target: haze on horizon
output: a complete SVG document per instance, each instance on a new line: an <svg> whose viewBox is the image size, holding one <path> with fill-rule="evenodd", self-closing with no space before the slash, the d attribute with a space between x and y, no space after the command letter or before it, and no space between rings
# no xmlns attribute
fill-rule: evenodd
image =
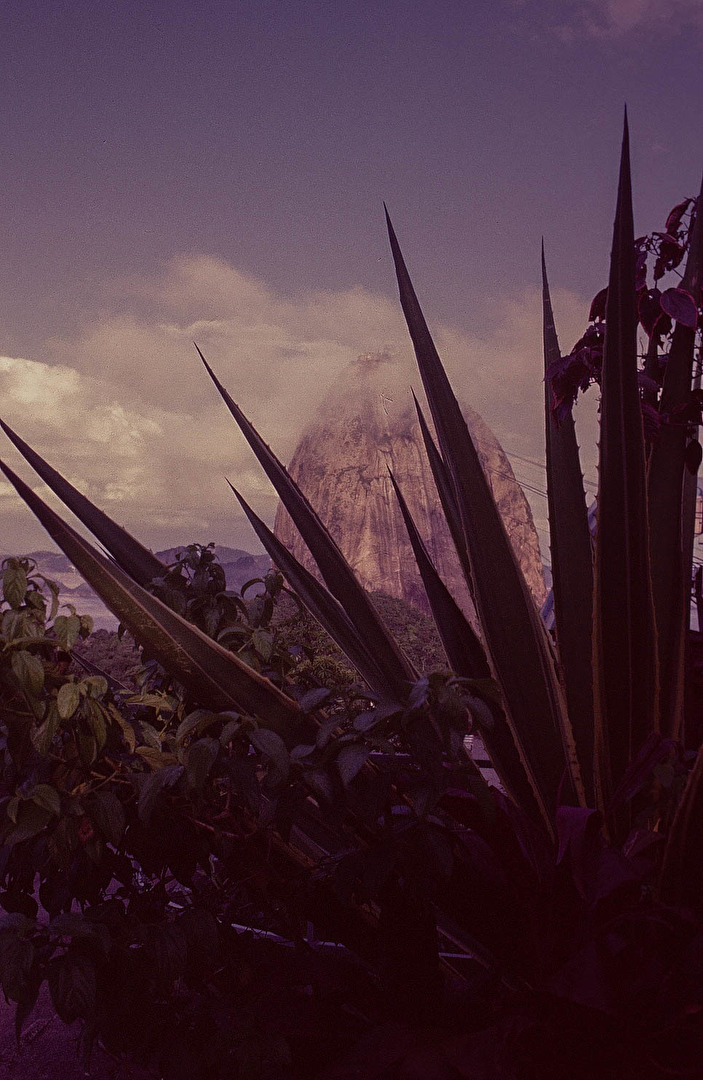
<svg viewBox="0 0 703 1080"><path fill-rule="evenodd" d="M399 307L380 208L387 201L427 316L456 387L488 421L508 453L543 459L538 243L544 234L561 346L567 352L584 327L591 297L603 286L610 243L623 101L630 111L637 232L662 228L669 209L700 186L703 13L701 0L386 0L341 0L324 8L310 0L206 0L195 9L181 0L95 5L83 0L6 0L1 12L3 211L0 217L0 416L95 502L153 549L195 540L260 550L223 480L226 474L270 523L277 500L197 359L191 341L196 340L229 390L284 461L340 371L359 354L388 349L407 363L408 383L419 384ZM8 483L0 485L4 552L55 548ZM595 478L594 392L581 435L587 476ZM58 506L7 440L1 455L53 505ZM515 472L532 488L544 486L540 469L514 459ZM531 499L546 556L546 503L532 492Z"/></svg>

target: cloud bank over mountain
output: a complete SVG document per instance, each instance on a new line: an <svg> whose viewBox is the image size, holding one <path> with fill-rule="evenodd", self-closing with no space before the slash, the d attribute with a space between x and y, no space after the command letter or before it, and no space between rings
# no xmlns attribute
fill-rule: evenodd
<svg viewBox="0 0 703 1080"><path fill-rule="evenodd" d="M397 300L360 288L314 292L292 299L218 258L185 255L169 261L157 275L113 281L102 308L85 311L78 332L70 338L47 340L38 356L0 358L0 414L21 436L99 506L154 549L176 542L215 541L254 550L259 548L224 482L228 476L266 519L272 522L277 499L198 359L192 344L195 339L228 390L283 460L289 460L301 432L345 367L361 353L390 350L407 370L407 389L420 383ZM520 293L483 302L484 334L473 337L453 326L436 324L429 309L427 315L454 384L490 424L508 452L542 458L541 310L538 289L526 288ZM5 526L4 551L48 547L48 538L7 482L0 484L0 511ZM588 299L555 289L553 300L564 350L583 332ZM8 441L1 455L52 504L58 505ZM585 436L586 466L593 469L592 425ZM537 506L537 518L547 516L544 507Z"/></svg>
<svg viewBox="0 0 703 1080"><path fill-rule="evenodd" d="M555 27L558 35L567 43L583 36L606 40L611 39L617 41L634 31L655 32L668 37L686 31L703 31L703 6L699 0L579 0L567 4L559 3Z"/></svg>

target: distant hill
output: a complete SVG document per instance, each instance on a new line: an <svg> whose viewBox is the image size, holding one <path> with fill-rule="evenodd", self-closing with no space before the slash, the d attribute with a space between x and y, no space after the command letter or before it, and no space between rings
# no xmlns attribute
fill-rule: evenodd
<svg viewBox="0 0 703 1080"><path fill-rule="evenodd" d="M95 629L115 630L119 622L105 606L95 592L84 580L65 555L61 553L40 550L26 553L26 557L33 559L37 564L38 573L55 580L60 587L60 603L73 603L79 614L87 614L93 618ZM238 592L244 584L253 578L263 577L272 565L266 554L252 554L242 550L216 544L215 553L225 572L227 588ZM176 555L185 549L186 544L154 553L165 564L176 562ZM0 554L0 559L7 556Z"/></svg>

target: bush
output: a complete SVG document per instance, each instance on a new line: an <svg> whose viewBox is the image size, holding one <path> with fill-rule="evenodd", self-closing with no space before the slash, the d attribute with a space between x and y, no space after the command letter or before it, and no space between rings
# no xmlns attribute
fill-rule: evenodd
<svg viewBox="0 0 703 1080"><path fill-rule="evenodd" d="M58 588L38 577L30 560L8 559L3 565L3 652L0 667L0 722L2 827L0 973L6 997L16 1003L18 1031L30 1015L42 983L47 980L56 1011L65 1022L83 1021L82 1053L86 1062L96 1037L112 1052L125 1052L171 1076L283 1075L287 1068L325 1068L389 1008L379 981L373 939L354 894L354 858L364 855L355 842L325 856L332 861L321 879L309 873L334 835L324 821L330 808L340 821L360 807L352 783L370 752L396 755L399 741L373 734L381 718L346 677L334 690L309 685L316 659L300 661L270 624L281 582L275 572L266 579L267 592L248 607L242 597L212 629L232 642L296 694L317 716L312 743L288 751L280 738L238 713L192 708L182 687L149 658L133 673L139 693L111 689L104 676L76 674L69 659L74 646L104 662L109 636L100 631L92 641L89 619L58 615ZM301 825L311 834L307 858L274 840ZM387 796L386 783L364 791L371 799L361 812L369 822ZM467 715L446 684L446 716L463 731ZM434 691L425 685L414 708L418 716ZM348 948L316 946L315 939L349 941ZM188 603L198 595L189 581L179 595ZM123 640L123 663L133 656L133 645ZM250 925L272 936L261 938L243 930ZM280 937L296 945L294 952L276 943ZM53 595L50 611L43 590Z"/></svg>

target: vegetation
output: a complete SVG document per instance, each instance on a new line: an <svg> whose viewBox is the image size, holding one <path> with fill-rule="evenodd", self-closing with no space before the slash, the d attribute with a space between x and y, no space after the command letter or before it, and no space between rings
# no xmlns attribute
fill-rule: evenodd
<svg viewBox="0 0 703 1080"><path fill-rule="evenodd" d="M693 386L703 303L703 221L692 199L672 210L664 233L633 237L627 127L623 142L609 285L594 301L588 332L567 357L560 356L544 270L547 457L556 629L552 640L535 608L417 300L392 225L388 229L403 304L437 438L419 411L432 472L483 629L479 639L442 583L396 488L450 669L420 676L300 491L204 360L204 365L316 559L324 586L293 559L235 491L275 567L260 598L228 594L211 551L195 545L170 568L91 504L3 423L3 428L33 467L111 555L109 560L74 531L4 464L5 474L66 555L143 647L139 694L126 694L100 675L70 676L66 654L90 626L47 605L30 564L6 561L2 621L3 824L0 977L21 1029L46 978L60 1017L83 1020L83 1048L95 1040L153 1061L166 1076L436 1078L652 1080L698 1076L703 1045L703 759L687 717L686 659L701 395ZM313 665L271 622L284 581L335 641L364 682L320 686ZM601 384L601 427L597 533L592 546L570 406L591 380ZM479 732L505 790L488 787L463 747L469 729ZM682 281L663 291L658 283L686 259ZM638 370L637 325L649 338L643 370ZM248 925L278 936L259 940L240 930Z"/></svg>

